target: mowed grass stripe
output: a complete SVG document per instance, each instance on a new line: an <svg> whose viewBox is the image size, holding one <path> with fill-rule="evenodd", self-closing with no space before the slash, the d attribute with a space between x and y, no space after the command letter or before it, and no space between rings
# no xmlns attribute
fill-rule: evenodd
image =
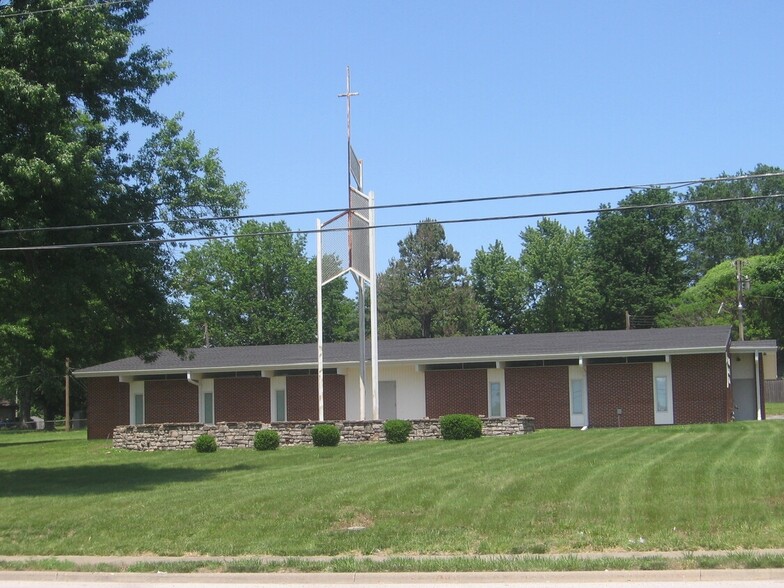
<svg viewBox="0 0 784 588"><path fill-rule="evenodd" d="M135 453L112 450L106 442L87 442L81 434L0 435L0 552L8 554L99 554L324 555L384 553L532 553L611 549L673 549L782 547L784 421L681 427L541 431L524 437L486 438L463 442L424 441L395 446L383 444L329 448L283 448L277 451L223 450L211 455L188 452Z"/></svg>

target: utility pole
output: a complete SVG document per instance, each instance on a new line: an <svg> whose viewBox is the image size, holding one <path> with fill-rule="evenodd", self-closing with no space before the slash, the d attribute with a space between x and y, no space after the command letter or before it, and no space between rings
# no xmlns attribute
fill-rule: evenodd
<svg viewBox="0 0 784 588"><path fill-rule="evenodd" d="M70 431L70 358L66 357L65 364L65 430L66 432Z"/></svg>
<svg viewBox="0 0 784 588"><path fill-rule="evenodd" d="M737 305L739 325L739 340L744 342L744 319L743 314L744 306L743 301L744 279L742 271L743 267L743 259L735 259L737 289Z"/></svg>

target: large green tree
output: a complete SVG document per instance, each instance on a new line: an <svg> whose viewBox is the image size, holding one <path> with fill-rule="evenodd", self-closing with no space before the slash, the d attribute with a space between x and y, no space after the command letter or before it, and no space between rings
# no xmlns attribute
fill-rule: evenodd
<svg viewBox="0 0 784 588"><path fill-rule="evenodd" d="M477 330L479 308L475 300L465 270L459 265L460 254L447 242L443 226L431 219L425 219L398 244L400 257L390 261L389 268L378 277L378 297L379 333L382 338L424 338L474 334Z"/></svg>
<svg viewBox="0 0 784 588"><path fill-rule="evenodd" d="M691 189L683 196L682 201L696 204L689 209L687 238L688 242L687 256L690 275L694 280L701 277L710 269L723 261L759 255L771 255L784 247L784 198L756 199L757 197L784 194L784 177L769 174L780 174L784 169L760 164L751 172L740 171L732 181L708 182ZM728 202L699 205L700 201L732 199ZM760 175L764 177L741 178L745 175Z"/></svg>
<svg viewBox="0 0 784 588"><path fill-rule="evenodd" d="M293 234L285 222L265 223L250 221L242 225L234 241L212 241L188 251L178 265L177 287L189 303L185 313L189 327L189 343L195 346L204 343L204 329L209 335L210 344L217 346L302 343L315 341L317 334L316 298L317 284L315 259L307 258L305 236ZM339 279L329 283L323 290L325 341L350 340L356 337L357 314L356 305L343 296L347 281Z"/></svg>
<svg viewBox="0 0 784 588"><path fill-rule="evenodd" d="M671 302L686 287L687 279L683 257L684 209L674 205L674 195L669 191L657 187L639 192L633 192L618 204L623 210L604 210L588 223L588 233L591 241L592 265L601 300L601 321L604 328L623 328L625 311L637 317L655 317L668 308Z"/></svg>
<svg viewBox="0 0 784 588"><path fill-rule="evenodd" d="M523 271L519 261L506 253L502 243L497 240L486 251L483 247L477 251L471 265L471 282L476 300L481 306L485 332L503 334L522 333L526 331L525 318L526 302Z"/></svg>
<svg viewBox="0 0 784 588"><path fill-rule="evenodd" d="M172 219L196 215L221 216L236 214L243 204L244 186L225 183L216 151L201 155L194 134L183 134L179 118L168 120L149 107L153 93L173 79L165 53L138 42L150 0L116 3L93 0L12 0L0 7L0 355L4 355L6 373L48 418L62 412L62 372L67 355L77 367L132 354L147 354L175 342L180 316L169 298L173 247L156 242L159 238L216 230L216 223L183 224ZM143 245L70 249L71 244L129 241L145 241ZM55 231L50 228L79 225L84 228ZM52 249L8 250L12 248L44 246ZM129 145L144 145L137 153Z"/></svg>
<svg viewBox="0 0 784 588"><path fill-rule="evenodd" d="M571 232L555 220L545 218L539 221L536 226L525 229L520 235L523 245L520 261L522 267L528 311L528 329L534 332L554 332L595 329L598 325L599 296L591 266L589 243L585 234L579 228Z"/></svg>
<svg viewBox="0 0 784 588"><path fill-rule="evenodd" d="M769 338L784 341L784 249L772 255L753 256L743 260L743 285L742 296L745 339ZM661 315L660 322L663 326L733 325L737 331L739 323L737 270L734 261L725 261L708 270L697 282L687 289L675 300L672 308Z"/></svg>

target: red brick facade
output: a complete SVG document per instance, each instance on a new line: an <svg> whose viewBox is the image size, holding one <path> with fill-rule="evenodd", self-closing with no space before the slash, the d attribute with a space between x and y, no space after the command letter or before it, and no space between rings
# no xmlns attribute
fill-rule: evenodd
<svg viewBox="0 0 784 588"><path fill-rule="evenodd" d="M318 392L318 375L305 375L301 376L287 376L286 385L287 421L304 421L308 420L317 421L319 417ZM324 416L326 420L342 420L346 418L345 391L345 376L327 373L324 377Z"/></svg>
<svg viewBox="0 0 784 588"><path fill-rule="evenodd" d="M727 386L726 358L725 354L672 355L673 403L675 424L683 424L705 422L729 422L732 406L731 393Z"/></svg>
<svg viewBox="0 0 784 588"><path fill-rule="evenodd" d="M199 410L198 387L185 380L150 380L145 382L145 423L160 423L199 422Z"/></svg>
<svg viewBox="0 0 784 588"><path fill-rule="evenodd" d="M426 407L426 417L431 418L438 418L446 414L461 413L479 415L488 415L488 386L487 369L470 369L468 370L449 370L425 371Z"/></svg>
<svg viewBox="0 0 784 588"><path fill-rule="evenodd" d="M589 364L586 369L589 427L643 426L654 425L653 365L649 363L624 363L620 364ZM724 353L671 356L673 407L674 423L728 422L732 409L732 393L727 387L726 360ZM569 368L565 366L508 368L504 371L506 416L524 414L533 417L537 428L565 428L570 426L569 385ZM483 369L425 371L425 417L436 418L452 413L488 415L488 371ZM215 422L271 422L270 379L258 377L214 379ZM115 426L130 423L130 386L114 377L100 377L87 380L88 414L88 437L95 440L110 437ZM199 422L198 387L182 379L145 381L145 423ZM318 382L316 374L286 377L287 420L292 421L318 420ZM342 420L346 418L346 392L344 375L325 375L325 420Z"/></svg>
<svg viewBox="0 0 784 588"><path fill-rule="evenodd" d="M269 378L253 377L243 378L215 378L214 383L214 396L215 422L240 422L255 421L270 422L271 418L270 393L270 382Z"/></svg>
<svg viewBox="0 0 784 588"><path fill-rule="evenodd" d="M569 366L558 366L554 367L540 367L510 368L505 370L506 416L525 415L533 417L536 428L561 428L570 426L569 383Z"/></svg>
<svg viewBox="0 0 784 588"><path fill-rule="evenodd" d="M587 371L588 419L591 427L612 427L623 426L645 426L654 424L653 370L651 363L629 364L589 365ZM619 420L618 407L622 412Z"/></svg>
<svg viewBox="0 0 784 588"><path fill-rule="evenodd" d="M89 439L105 439L111 437L114 427L119 424L128 424L130 416L130 394L129 383L120 383L118 377L100 377L87 380L87 426Z"/></svg>

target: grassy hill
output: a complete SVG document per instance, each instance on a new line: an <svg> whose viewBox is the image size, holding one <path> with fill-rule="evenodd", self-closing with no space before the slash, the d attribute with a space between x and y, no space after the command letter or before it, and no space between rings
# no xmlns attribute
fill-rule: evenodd
<svg viewBox="0 0 784 588"><path fill-rule="evenodd" d="M529 436L456 442L428 441L395 445L378 444L329 448L282 448L277 451L221 450L214 454L186 452L135 453L115 450L106 442L87 441L82 433L0 434L0 553L7 555L93 554L318 555L393 553L501 554L617 550L680 550L784 547L784 420L680 427L541 431Z"/></svg>

